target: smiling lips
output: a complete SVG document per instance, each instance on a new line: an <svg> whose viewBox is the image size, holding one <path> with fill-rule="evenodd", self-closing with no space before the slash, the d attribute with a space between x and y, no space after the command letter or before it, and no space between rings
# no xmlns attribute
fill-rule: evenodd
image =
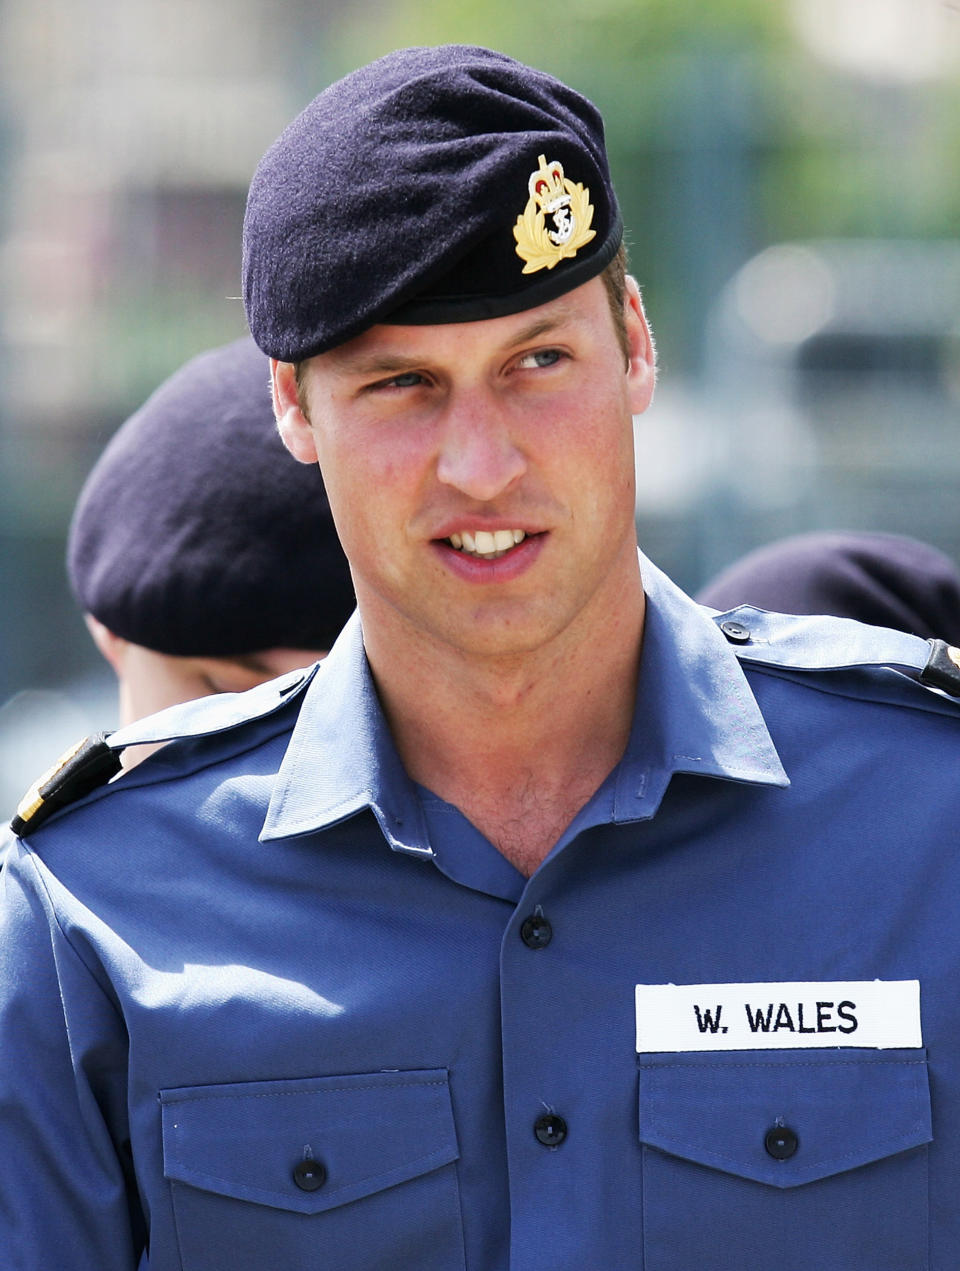
<svg viewBox="0 0 960 1271"><path fill-rule="evenodd" d="M524 540L526 532L518 529L491 531L478 530L474 534L467 531L450 534L448 541L453 548L466 554L480 559L491 560L499 558Z"/></svg>

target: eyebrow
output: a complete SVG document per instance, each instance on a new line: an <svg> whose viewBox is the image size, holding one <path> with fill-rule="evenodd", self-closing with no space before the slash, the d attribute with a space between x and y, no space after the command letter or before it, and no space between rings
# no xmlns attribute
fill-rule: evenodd
<svg viewBox="0 0 960 1271"><path fill-rule="evenodd" d="M334 373L342 376L396 374L422 366L424 359L400 354L382 353L365 354L366 353L344 354L333 367Z"/></svg>
<svg viewBox="0 0 960 1271"><path fill-rule="evenodd" d="M346 377L375 375L394 375L422 368L429 359L429 354L416 356L386 351L381 353L360 351L356 353L343 353L333 366L334 374ZM547 317L541 318L511 335L502 346L505 352L537 339L576 319L568 307L562 307Z"/></svg>
<svg viewBox="0 0 960 1271"><path fill-rule="evenodd" d="M527 343L553 331L567 322L570 316L566 310L561 310L551 317L542 319L519 331L507 342L505 347L512 347Z"/></svg>

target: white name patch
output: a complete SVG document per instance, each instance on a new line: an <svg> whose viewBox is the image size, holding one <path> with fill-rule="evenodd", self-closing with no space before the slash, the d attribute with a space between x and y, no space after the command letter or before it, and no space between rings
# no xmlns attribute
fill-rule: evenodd
<svg viewBox="0 0 960 1271"><path fill-rule="evenodd" d="M918 980L751 983L692 985L636 985L636 1045L638 1053L833 1047L914 1048L922 1046Z"/></svg>

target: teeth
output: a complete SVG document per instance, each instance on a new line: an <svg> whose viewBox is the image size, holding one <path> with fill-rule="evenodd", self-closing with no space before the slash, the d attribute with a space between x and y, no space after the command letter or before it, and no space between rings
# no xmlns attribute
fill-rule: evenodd
<svg viewBox="0 0 960 1271"><path fill-rule="evenodd" d="M486 559L496 559L504 554L514 546L522 542L526 535L525 531L515 529L491 531L479 530L474 533L467 531L451 534L448 540L451 546L468 554Z"/></svg>

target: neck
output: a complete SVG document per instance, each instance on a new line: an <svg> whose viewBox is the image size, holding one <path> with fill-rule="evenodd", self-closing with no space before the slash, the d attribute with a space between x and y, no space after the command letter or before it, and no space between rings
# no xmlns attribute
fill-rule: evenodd
<svg viewBox="0 0 960 1271"><path fill-rule="evenodd" d="M634 584L619 594L617 606L604 612L602 624L589 622L589 615L549 645L523 653L483 658L440 645L420 635L417 639L378 639L378 629L365 626L367 653L397 748L409 776L458 808L523 872L529 875L624 754L632 724L644 615L644 597L638 573Z"/></svg>

